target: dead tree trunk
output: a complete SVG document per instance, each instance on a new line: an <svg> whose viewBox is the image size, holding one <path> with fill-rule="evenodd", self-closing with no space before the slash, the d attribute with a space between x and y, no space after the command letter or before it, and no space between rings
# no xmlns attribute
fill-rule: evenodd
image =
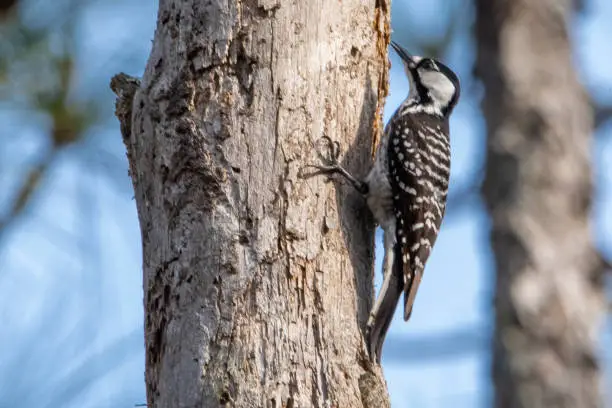
<svg viewBox="0 0 612 408"><path fill-rule="evenodd" d="M495 406L504 408L571 407L600 407L601 403L599 387L600 373L597 356L597 343L603 308L601 264L593 245L589 223L592 195L592 179L590 161L592 115L587 96L573 68L568 26L571 15L571 0L478 0L476 31L478 52L476 69L485 86L485 96L482 105L487 124L488 137L486 173L482 193L492 220L491 241L497 274L495 302L496 325L494 338L493 375L495 387Z"/></svg>
<svg viewBox="0 0 612 408"><path fill-rule="evenodd" d="M383 407L389 404L380 371L368 367L362 332L372 299L373 225L363 201L346 186L326 184L324 178L300 179L297 174L304 164L318 161L314 143L324 134L341 143L349 169L367 169L370 160L372 137L377 131L386 90L389 5L387 0L299 1L259 0L161 1L152 51L141 84L120 75L111 84L120 97L117 105L134 185L143 240L147 407Z"/></svg>

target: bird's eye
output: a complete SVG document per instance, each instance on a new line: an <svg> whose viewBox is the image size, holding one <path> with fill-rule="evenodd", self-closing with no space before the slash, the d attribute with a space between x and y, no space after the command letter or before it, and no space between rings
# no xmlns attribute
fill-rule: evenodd
<svg viewBox="0 0 612 408"><path fill-rule="evenodd" d="M436 68L435 67L432 60L428 59L422 60L421 67L426 69L428 70L432 70Z"/></svg>

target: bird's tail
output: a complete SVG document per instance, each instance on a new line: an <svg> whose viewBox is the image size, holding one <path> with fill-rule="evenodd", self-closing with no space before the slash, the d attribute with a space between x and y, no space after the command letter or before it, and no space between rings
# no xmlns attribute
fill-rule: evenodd
<svg viewBox="0 0 612 408"><path fill-rule="evenodd" d="M404 289L404 320L408 321L410 318L417 292L422 278L423 270L415 267L414 274L412 272L403 275L407 277Z"/></svg>
<svg viewBox="0 0 612 408"><path fill-rule="evenodd" d="M394 260L392 270L387 272L384 278L383 285L370 314L366 329L366 339L370 358L380 364L382 349L387 331L393 318L395 310L404 287L403 280L402 261Z"/></svg>

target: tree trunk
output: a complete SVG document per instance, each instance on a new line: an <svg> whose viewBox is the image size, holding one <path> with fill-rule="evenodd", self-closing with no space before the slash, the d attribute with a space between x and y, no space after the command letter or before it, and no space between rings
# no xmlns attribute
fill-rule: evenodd
<svg viewBox="0 0 612 408"><path fill-rule="evenodd" d="M370 165L372 136L378 134L380 116L387 88L388 0L299 1L261 0L161 1L152 51L141 85L126 76L117 76L111 85L120 96L117 109L128 154L143 240L147 407L382 407L390 405L379 368L370 366L363 342L363 330L372 301L373 223L362 199L347 186L327 184L324 178L301 179L298 172L305 164L319 161L314 147L324 134L341 143L348 168L364 176Z"/></svg>
<svg viewBox="0 0 612 408"><path fill-rule="evenodd" d="M587 96L579 82L573 66L568 28L572 5L570 0L477 0L476 34L478 51L476 73L484 81L485 95L482 105L487 124L488 137L486 174L482 191L492 222L490 235L497 273L495 304L496 327L494 336L493 375L495 387L495 407L515 407L601 407L597 350L600 322L604 306L601 261L593 246L589 220L592 197L592 179L590 161L592 115Z"/></svg>

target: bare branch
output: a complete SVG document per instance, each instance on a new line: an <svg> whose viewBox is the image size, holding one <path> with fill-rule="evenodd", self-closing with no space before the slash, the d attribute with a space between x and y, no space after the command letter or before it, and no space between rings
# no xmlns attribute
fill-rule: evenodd
<svg viewBox="0 0 612 408"><path fill-rule="evenodd" d="M140 86L140 81L137 77L132 77L124 73L120 73L111 78L110 87L117 96L116 107L116 115L119 119L121 123L121 130L124 140L131 134L131 125L132 103L135 93Z"/></svg>
<svg viewBox="0 0 612 408"><path fill-rule="evenodd" d="M596 106L595 109L594 124L596 130L603 125L612 118L612 105L607 105L605 106Z"/></svg>
<svg viewBox="0 0 612 408"><path fill-rule="evenodd" d="M30 203L37 189L49 170L57 155L57 151L55 149L48 157L29 170L22 185L21 186L18 191L15 199L7 215L2 219L0 219L0 239L8 229L8 228L18 220Z"/></svg>

